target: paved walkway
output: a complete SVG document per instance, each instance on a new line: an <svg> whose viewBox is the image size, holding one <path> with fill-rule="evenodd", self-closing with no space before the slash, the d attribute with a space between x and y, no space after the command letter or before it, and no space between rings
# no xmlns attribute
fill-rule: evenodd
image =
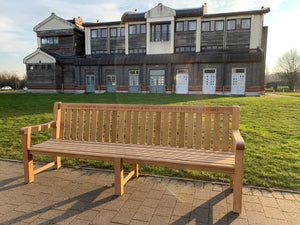
<svg viewBox="0 0 300 225"><path fill-rule="evenodd" d="M0 161L0 224L70 224L74 225L97 224L137 224L141 225L148 224L158 225L173 224L213 224L217 225L230 224L268 224L273 225L300 224L300 194L288 192L270 192L260 189L244 188L243 203L243 213L239 215L232 213L232 194L227 185L214 184L208 182L179 180L159 177L140 177L127 183L123 197L114 197L113 173L94 170L79 170L64 168L57 170L50 170L37 175L34 183L25 186L23 179L23 167L21 163L16 162Z"/></svg>

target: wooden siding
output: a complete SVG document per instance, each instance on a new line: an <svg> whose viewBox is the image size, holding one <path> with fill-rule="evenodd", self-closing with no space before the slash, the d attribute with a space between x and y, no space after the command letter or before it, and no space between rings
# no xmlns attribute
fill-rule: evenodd
<svg viewBox="0 0 300 225"><path fill-rule="evenodd" d="M232 31L227 31L226 45L249 45L250 47L250 30L236 30Z"/></svg>
<svg viewBox="0 0 300 225"><path fill-rule="evenodd" d="M175 32L175 47L194 46L196 46L196 32Z"/></svg>
<svg viewBox="0 0 300 225"><path fill-rule="evenodd" d="M106 51L108 50L108 46L106 45L108 45L107 40L109 39L105 38L92 38L91 41L91 49L92 51L97 50L102 50L102 51L106 50Z"/></svg>
<svg viewBox="0 0 300 225"><path fill-rule="evenodd" d="M135 35L129 35L128 38L129 49L146 48L146 34L139 34Z"/></svg>
<svg viewBox="0 0 300 225"><path fill-rule="evenodd" d="M224 32L222 31L217 31L213 32L202 32L201 35L201 46L209 46L214 45L223 46L224 34Z"/></svg>

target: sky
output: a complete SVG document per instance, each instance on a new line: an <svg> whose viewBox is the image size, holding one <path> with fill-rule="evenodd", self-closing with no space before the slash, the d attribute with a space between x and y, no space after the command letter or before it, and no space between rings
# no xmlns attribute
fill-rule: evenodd
<svg viewBox="0 0 300 225"><path fill-rule="evenodd" d="M72 19L79 16L86 22L95 22L99 19L101 22L110 21L120 21L123 13L127 11L133 11L136 9L140 12L145 12L156 6L159 2L174 9L200 7L206 2L208 14L213 13L219 13L255 10L261 9L262 6L271 8L271 12L266 14L264 18L264 26L268 26L267 58L266 63L271 73L279 56L293 48L300 50L300 31L299 27L300 19L300 0L232 0L228 1L222 0L205 0L201 1L197 0L161 0L157 1L125 0L84 0L16 0L12 1L4 0L0 0L0 71L16 72L20 77L24 76L26 69L22 59L37 49L37 37L32 28L50 16L53 11L58 16L65 19Z"/></svg>

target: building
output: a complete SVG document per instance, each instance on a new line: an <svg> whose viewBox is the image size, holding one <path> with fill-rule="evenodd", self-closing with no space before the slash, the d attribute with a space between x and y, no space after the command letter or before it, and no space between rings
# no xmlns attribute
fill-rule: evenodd
<svg viewBox="0 0 300 225"><path fill-rule="evenodd" d="M162 4L158 5L146 12L125 12L120 21L112 22L84 22L80 17L69 20L62 19L53 13L33 29L37 33L38 47L36 51L24 58L27 70L28 84L28 92L37 93L102 93L107 92L156 93L239 95L253 96L264 94L266 42L268 28L263 26L263 16L271 10L263 7L259 10L212 14L208 14L206 4L199 8L174 10Z"/></svg>

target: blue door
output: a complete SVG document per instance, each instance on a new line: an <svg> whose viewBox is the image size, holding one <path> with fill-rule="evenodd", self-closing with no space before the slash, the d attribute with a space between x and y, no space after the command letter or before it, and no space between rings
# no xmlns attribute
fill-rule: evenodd
<svg viewBox="0 0 300 225"><path fill-rule="evenodd" d="M150 93L165 93L165 70L150 70Z"/></svg>
<svg viewBox="0 0 300 225"><path fill-rule="evenodd" d="M131 93L139 93L139 71L137 70L130 70L129 73L129 78L128 76L129 82L129 87L128 92Z"/></svg>
<svg viewBox="0 0 300 225"><path fill-rule="evenodd" d="M86 74L86 93L94 93L95 91L95 78L94 71L87 71Z"/></svg>
<svg viewBox="0 0 300 225"><path fill-rule="evenodd" d="M106 75L106 89L108 93L115 93L116 91L116 75Z"/></svg>

